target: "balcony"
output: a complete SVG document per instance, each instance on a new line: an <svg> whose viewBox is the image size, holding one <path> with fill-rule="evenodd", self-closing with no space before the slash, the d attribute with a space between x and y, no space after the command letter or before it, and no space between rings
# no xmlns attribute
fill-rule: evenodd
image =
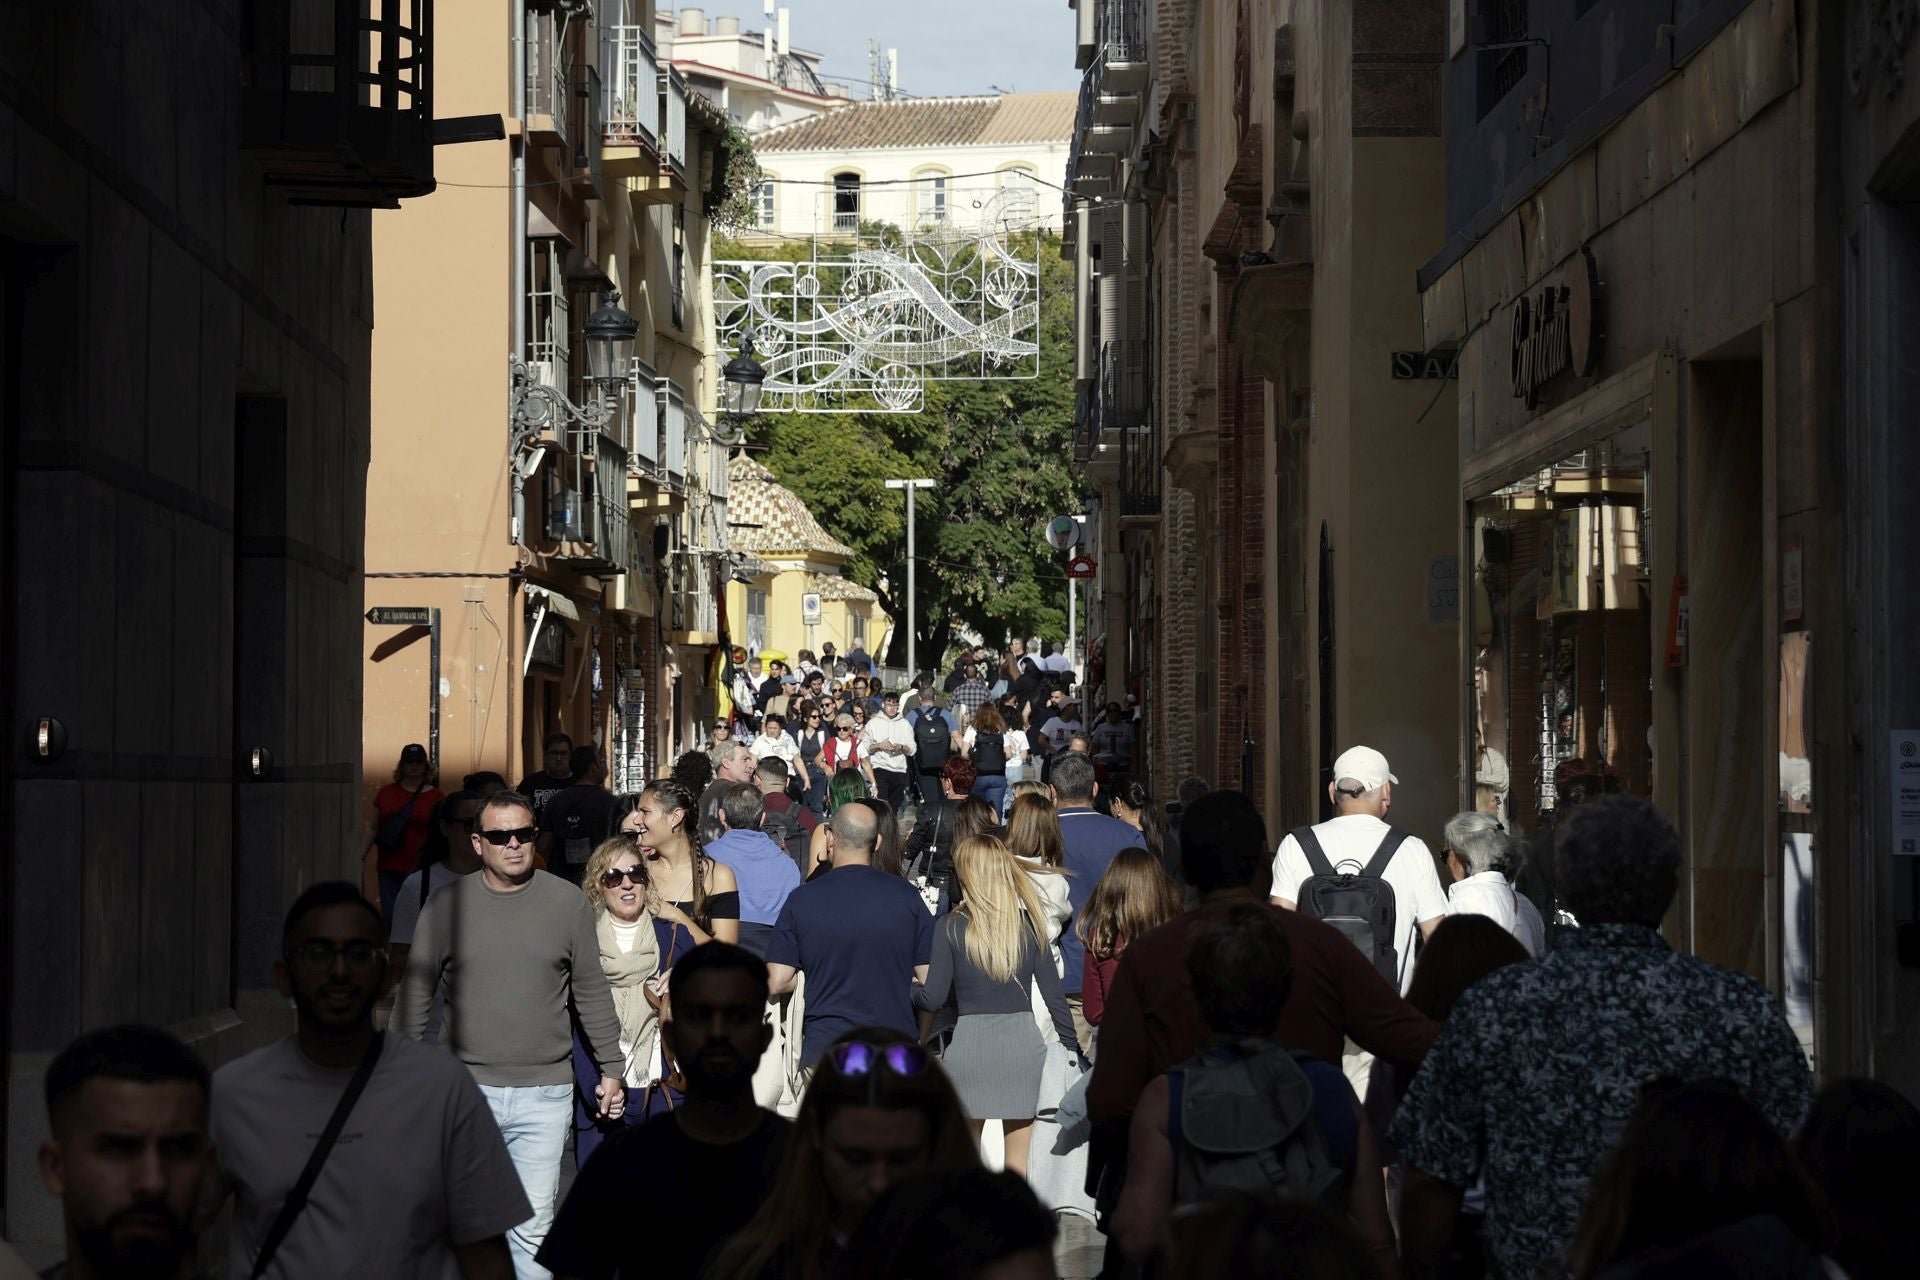
<svg viewBox="0 0 1920 1280"><path fill-rule="evenodd" d="M655 45L644 26L618 25L601 29L602 132L604 171L620 179L653 178L660 174L660 123L659 70Z"/></svg>
<svg viewBox="0 0 1920 1280"><path fill-rule="evenodd" d="M250 5L241 82L241 146L269 186L279 189L292 204L360 208L398 208L399 201L434 191L432 18L430 0L394 0L375 13L347 0L336 0L330 5Z"/></svg>
<svg viewBox="0 0 1920 1280"><path fill-rule="evenodd" d="M582 170L581 179L594 197L603 198L609 193L604 161L604 94L599 74L595 67L583 67L582 89L579 95L582 120L580 143L575 155L576 168Z"/></svg>
<svg viewBox="0 0 1920 1280"><path fill-rule="evenodd" d="M1069 157L1067 184L1074 196L1094 198L1110 194L1118 188L1122 167L1121 153L1112 148L1111 130L1114 126L1096 125L1095 118L1101 96L1095 78L1097 69L1091 68L1084 75L1079 95Z"/></svg>
<svg viewBox="0 0 1920 1280"><path fill-rule="evenodd" d="M684 201L688 190L687 151L687 89L684 79L678 71L669 69L657 75L658 130L657 139L658 167L652 176L638 175L629 186L630 199L636 204L674 204Z"/></svg>
<svg viewBox="0 0 1920 1280"><path fill-rule="evenodd" d="M562 147L571 155L573 94L569 82L561 26L556 16L528 13L527 18L526 61L526 126L535 143Z"/></svg>
<svg viewBox="0 0 1920 1280"><path fill-rule="evenodd" d="M627 491L628 451L615 436L598 431L569 427L567 434L568 456L559 463L562 499L551 511L549 534L560 545L552 558L582 572L595 575L611 575L638 571Z"/></svg>
<svg viewBox="0 0 1920 1280"><path fill-rule="evenodd" d="M1105 92L1136 94L1146 86L1149 76L1144 8L1144 0L1103 0L1096 17L1093 70Z"/></svg>

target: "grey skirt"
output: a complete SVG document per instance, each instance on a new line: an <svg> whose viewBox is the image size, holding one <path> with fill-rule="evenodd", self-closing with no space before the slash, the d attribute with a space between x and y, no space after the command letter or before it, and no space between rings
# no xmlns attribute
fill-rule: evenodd
<svg viewBox="0 0 1920 1280"><path fill-rule="evenodd" d="M969 1119L1032 1119L1036 1115L1045 1055L1044 1042L1031 1012L996 1014L963 1014L957 1020L951 1038L940 1060Z"/></svg>

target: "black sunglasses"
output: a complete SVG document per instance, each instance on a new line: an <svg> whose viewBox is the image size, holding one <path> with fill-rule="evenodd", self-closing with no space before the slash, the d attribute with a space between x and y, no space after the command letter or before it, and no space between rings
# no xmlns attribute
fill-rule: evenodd
<svg viewBox="0 0 1920 1280"><path fill-rule="evenodd" d="M894 1075L905 1078L913 1078L925 1073L931 1056L920 1045L909 1043L895 1043L882 1046L862 1041L852 1041L833 1047L827 1059L839 1074L849 1077L862 1077L874 1074L882 1063Z"/></svg>
<svg viewBox="0 0 1920 1280"><path fill-rule="evenodd" d="M523 845L533 843L537 834L536 828L530 827L497 830L483 829L477 833L495 847L504 847L516 840Z"/></svg>
<svg viewBox="0 0 1920 1280"><path fill-rule="evenodd" d="M601 883L608 888L616 888L624 879L629 881L637 888L646 888L648 884L645 869L641 864L630 868L610 868L601 875Z"/></svg>
<svg viewBox="0 0 1920 1280"><path fill-rule="evenodd" d="M336 947L333 943L315 938L292 948L287 954L287 959L316 971L330 968L336 955L341 957L349 970L362 971L370 968L377 959L383 962L387 959L387 950L370 941L357 939Z"/></svg>

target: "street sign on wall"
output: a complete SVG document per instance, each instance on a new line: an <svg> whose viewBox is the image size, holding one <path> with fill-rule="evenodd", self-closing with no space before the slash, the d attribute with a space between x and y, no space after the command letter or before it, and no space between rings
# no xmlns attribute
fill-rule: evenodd
<svg viewBox="0 0 1920 1280"><path fill-rule="evenodd" d="M432 609L425 607L404 607L380 606L367 609L364 617L367 622L374 625L427 626L432 624Z"/></svg>
<svg viewBox="0 0 1920 1280"><path fill-rule="evenodd" d="M1097 566L1093 558L1085 555L1081 555L1073 558L1069 563L1067 569L1067 576L1071 579L1092 579L1095 575Z"/></svg>

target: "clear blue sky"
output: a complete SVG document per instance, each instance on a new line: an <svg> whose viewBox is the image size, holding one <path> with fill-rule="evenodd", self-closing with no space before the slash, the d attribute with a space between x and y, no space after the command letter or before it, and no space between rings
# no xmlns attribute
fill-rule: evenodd
<svg viewBox="0 0 1920 1280"><path fill-rule="evenodd" d="M791 38L796 46L823 53L825 78L849 82L861 98L866 94L869 37L899 51L901 90L919 96L985 93L992 86L1025 92L1077 89L1080 75L1074 68L1074 16L1066 0L955 0L946 4L925 0L777 0L791 11ZM708 17L737 14L746 29L762 27L762 0L705 0Z"/></svg>

